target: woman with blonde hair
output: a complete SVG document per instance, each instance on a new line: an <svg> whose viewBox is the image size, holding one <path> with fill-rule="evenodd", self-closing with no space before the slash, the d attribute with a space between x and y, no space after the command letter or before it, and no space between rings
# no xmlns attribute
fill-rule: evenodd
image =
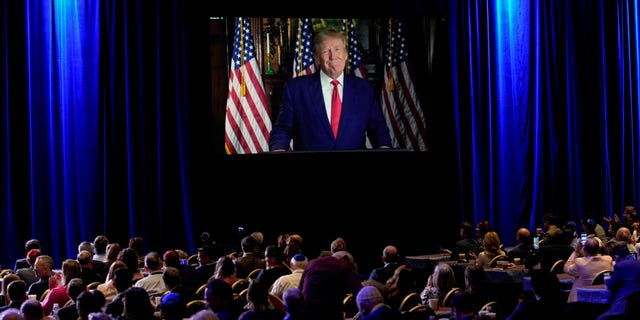
<svg viewBox="0 0 640 320"><path fill-rule="evenodd" d="M497 256L502 255L506 255L505 251L501 248L502 244L499 236L497 232L493 231L488 231L485 235L483 243L484 245L483 251L480 252L477 258L477 264L478 264L485 268L489 267L491 260Z"/></svg>
<svg viewBox="0 0 640 320"><path fill-rule="evenodd" d="M62 274L56 273L49 278L50 291L46 296L42 303L43 310L45 315L50 315L52 312L54 304L58 304L61 309L71 298L67 291L67 287L70 281L75 278L81 278L81 267L78 261L74 259L66 259L62 264Z"/></svg>

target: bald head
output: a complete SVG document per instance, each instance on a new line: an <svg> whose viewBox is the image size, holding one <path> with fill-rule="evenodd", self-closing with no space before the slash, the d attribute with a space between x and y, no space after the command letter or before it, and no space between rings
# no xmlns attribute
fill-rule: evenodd
<svg viewBox="0 0 640 320"><path fill-rule="evenodd" d="M516 239L518 243L524 243L528 242L531 236L531 235L530 231L526 228L520 228L517 232Z"/></svg>
<svg viewBox="0 0 640 320"><path fill-rule="evenodd" d="M386 262L392 263L394 262L398 262L399 258L398 250L395 246L391 245L387 245L383 250L383 260Z"/></svg>

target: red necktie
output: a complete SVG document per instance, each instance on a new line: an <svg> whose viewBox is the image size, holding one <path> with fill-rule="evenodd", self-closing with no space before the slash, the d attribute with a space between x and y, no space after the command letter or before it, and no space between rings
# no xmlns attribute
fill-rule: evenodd
<svg viewBox="0 0 640 320"><path fill-rule="evenodd" d="M339 123L340 119L341 111L341 102L338 89L339 81L334 79L330 82L334 85L331 102L331 126L333 131L334 137L337 137Z"/></svg>

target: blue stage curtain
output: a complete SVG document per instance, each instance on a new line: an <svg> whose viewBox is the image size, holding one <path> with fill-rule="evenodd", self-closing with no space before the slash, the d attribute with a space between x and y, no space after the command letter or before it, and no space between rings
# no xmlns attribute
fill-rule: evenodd
<svg viewBox="0 0 640 320"><path fill-rule="evenodd" d="M204 167L211 145L193 145L192 140L211 134L210 81L208 66L189 61L209 61L209 37L208 11L188 1L57 1L28 0L24 1L3 1L2 24L1 152L0 199L3 225L2 242L8 250L0 250L0 260L3 267L12 267L14 259L25 256L23 243L34 236L41 241L44 253L54 257L57 268L65 257L75 258L78 244L101 233L126 246L130 236L142 236L149 250L183 249L192 253L199 244L200 231L212 231L194 219L195 215L206 216L210 211L193 200L200 192L211 194L210 183L195 191L193 186L203 174L202 169L194 176L191 167ZM158 247L168 243L173 247Z"/></svg>
<svg viewBox="0 0 640 320"><path fill-rule="evenodd" d="M638 44L638 1L451 1L448 8L450 20L448 24L453 73L453 103L459 162L461 218L475 222L489 220L506 243L513 242L517 227L524 226L532 229L542 226L542 215L548 212L555 213L561 221L574 220L579 224L584 216L590 216L602 223L602 216L622 212L624 205L638 205L638 157L640 136L638 130Z"/></svg>

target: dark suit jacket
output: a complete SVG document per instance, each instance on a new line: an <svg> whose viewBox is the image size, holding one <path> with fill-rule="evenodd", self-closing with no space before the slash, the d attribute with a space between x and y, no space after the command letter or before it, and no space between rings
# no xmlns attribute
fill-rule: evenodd
<svg viewBox="0 0 640 320"><path fill-rule="evenodd" d="M330 123L326 111L321 88L320 71L313 74L297 77L285 82L281 107L278 118L270 134L270 150L279 149L288 149L290 145L290 139L293 139L293 151L314 150L343 150L364 149L367 135L373 147L392 146L388 128L385 121L380 107L375 97L373 87L367 80L351 75L344 74L342 110L337 139L333 135Z"/></svg>
<svg viewBox="0 0 640 320"><path fill-rule="evenodd" d="M396 269L398 268L399 264L397 263L388 263L383 266L372 270L369 277L369 280L374 280L382 284L385 284L388 279L392 277Z"/></svg>
<svg viewBox="0 0 640 320"><path fill-rule="evenodd" d="M624 313L627 298L631 293L640 292L640 260L624 260L616 263L614 270L609 280L606 285L611 292L610 299L611 307L607 312L608 315L620 314Z"/></svg>

